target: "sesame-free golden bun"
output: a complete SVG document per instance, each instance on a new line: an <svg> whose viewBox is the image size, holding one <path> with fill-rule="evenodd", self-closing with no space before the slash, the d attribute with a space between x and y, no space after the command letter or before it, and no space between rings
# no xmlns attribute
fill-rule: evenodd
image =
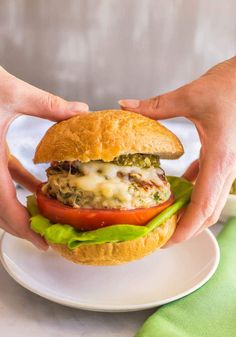
<svg viewBox="0 0 236 337"><path fill-rule="evenodd" d="M53 249L65 258L77 264L98 265L115 265L124 263L139 259L149 254L155 250L163 246L170 238L174 232L178 216L174 215L171 218L144 236L133 240L115 243L111 243L82 245L72 250L71 250L65 245L48 243Z"/></svg>
<svg viewBox="0 0 236 337"><path fill-rule="evenodd" d="M179 157L183 154L183 147L178 138L169 130L158 122L133 112L118 110L104 110L76 116L53 125L46 133L37 147L34 159L34 163L42 163L54 161L71 161L78 160L82 162L86 162L94 160L112 161L114 158L124 154L133 154L137 153L150 154L156 154L165 159L175 159Z"/></svg>

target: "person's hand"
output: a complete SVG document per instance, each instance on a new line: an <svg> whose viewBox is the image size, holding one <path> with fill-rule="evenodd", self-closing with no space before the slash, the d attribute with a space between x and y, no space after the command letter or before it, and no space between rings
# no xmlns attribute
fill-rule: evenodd
<svg viewBox="0 0 236 337"><path fill-rule="evenodd" d="M231 59L217 65L211 69L201 77L189 84L169 93L145 100L121 100L119 103L123 109L133 111L145 115L154 119L164 119L182 116L192 121L195 125L198 131L201 143L201 148L199 162L194 162L186 172L185 177L193 180L197 178L190 203L180 220L176 231L170 243L175 243L186 240L204 229L217 222L229 192L232 183L236 175L236 57Z"/></svg>
<svg viewBox="0 0 236 337"><path fill-rule="evenodd" d="M80 113L84 113L88 111L88 104L77 102L70 102L34 87L18 79L0 67L0 227L13 235L26 239L30 241L39 248L43 249L47 249L47 245L44 240L30 229L28 212L17 199L16 192L12 179L20 183L31 191L35 191L36 187L40 182L22 167L20 162L9 153L5 138L8 126L16 117L22 114L31 115L54 121L58 121L66 119Z"/></svg>

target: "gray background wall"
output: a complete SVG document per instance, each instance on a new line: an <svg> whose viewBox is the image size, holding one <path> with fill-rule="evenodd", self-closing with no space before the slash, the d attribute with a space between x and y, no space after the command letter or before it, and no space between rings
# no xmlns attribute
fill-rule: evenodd
<svg viewBox="0 0 236 337"><path fill-rule="evenodd" d="M216 63L234 55L236 51L236 0L70 0L0 0L0 64L17 76L39 87L72 100L81 100L87 102L92 109L117 107L117 99L122 98L147 97L172 89L194 79ZM33 150L50 123L37 119L23 116L15 122L9 132L9 142L12 152L18 156L26 167L36 174L41 175L43 171L32 165ZM171 127L183 141L187 153L177 164L167 163L173 173L180 174L189 162L198 156L199 144L195 130L190 124L187 128L172 122Z"/></svg>
<svg viewBox="0 0 236 337"><path fill-rule="evenodd" d="M0 0L0 63L11 72L33 84L69 99L78 99L88 102L93 109L116 106L116 101L121 97L143 97L169 90L195 78L212 65L235 54L236 48L236 0L210 0Z"/></svg>

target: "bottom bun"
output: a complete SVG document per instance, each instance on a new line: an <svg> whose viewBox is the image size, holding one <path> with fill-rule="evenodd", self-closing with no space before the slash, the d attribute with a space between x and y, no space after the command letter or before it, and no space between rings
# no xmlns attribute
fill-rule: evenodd
<svg viewBox="0 0 236 337"><path fill-rule="evenodd" d="M82 245L72 250L69 249L66 245L58 244L49 244L53 249L65 258L77 264L98 265L115 265L123 263L142 258L157 249L163 246L170 238L175 231L177 216L174 215L164 223L146 235L137 239L133 240L116 243L95 244L87 245Z"/></svg>

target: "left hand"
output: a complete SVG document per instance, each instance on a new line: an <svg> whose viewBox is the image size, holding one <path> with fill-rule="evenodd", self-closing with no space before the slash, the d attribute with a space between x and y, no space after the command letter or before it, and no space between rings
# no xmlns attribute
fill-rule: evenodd
<svg viewBox="0 0 236 337"><path fill-rule="evenodd" d="M34 193L39 181L23 168L21 164L17 159L10 155L6 142L6 135L8 127L15 118L23 114L28 115L35 116L54 121L60 121L71 117L81 113L87 113L88 109L88 105L81 102L69 102L61 98L37 88L15 77L0 67L0 228L16 236L26 239L42 250L46 250L48 246L44 239L30 229L29 218L29 214L23 205L18 201L14 184L12 183L12 179L21 184Z"/></svg>

